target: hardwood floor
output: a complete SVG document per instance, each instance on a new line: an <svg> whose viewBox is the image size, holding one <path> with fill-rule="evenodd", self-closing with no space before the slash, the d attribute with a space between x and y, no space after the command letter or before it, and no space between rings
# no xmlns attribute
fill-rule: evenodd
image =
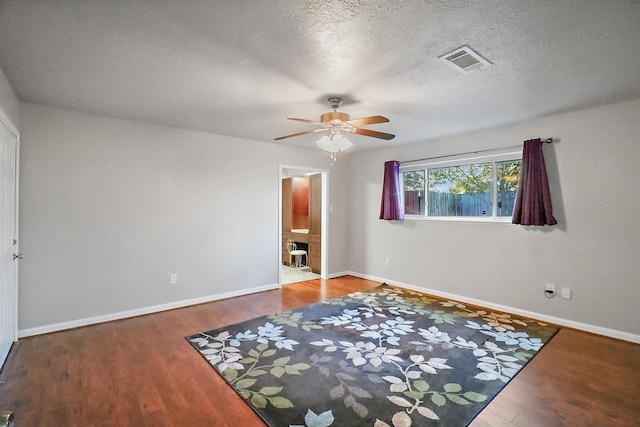
<svg viewBox="0 0 640 427"><path fill-rule="evenodd" d="M376 286L377 282L347 276L326 281L316 280L288 285L282 289L219 301L181 309L22 339L15 345L0 375L0 411L9 410L15 413L17 426L181 426L251 427L265 425L185 340L187 335ZM528 426L640 426L640 346L587 333L563 328L487 407L471 425L475 427Z"/></svg>

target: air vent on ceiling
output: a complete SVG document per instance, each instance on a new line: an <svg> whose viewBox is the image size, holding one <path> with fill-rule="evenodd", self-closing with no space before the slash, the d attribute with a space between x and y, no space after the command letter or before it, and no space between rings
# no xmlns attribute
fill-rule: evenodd
<svg viewBox="0 0 640 427"><path fill-rule="evenodd" d="M438 59L442 60L450 66L460 72L465 73L477 70L485 66L491 65L490 62L483 58L476 52L467 46L464 46L439 57Z"/></svg>

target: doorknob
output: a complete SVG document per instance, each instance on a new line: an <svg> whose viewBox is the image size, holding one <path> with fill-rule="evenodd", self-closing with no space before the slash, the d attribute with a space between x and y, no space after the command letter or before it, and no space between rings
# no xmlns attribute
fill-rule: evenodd
<svg viewBox="0 0 640 427"><path fill-rule="evenodd" d="M13 260L19 260L23 258L23 255L21 254L13 254Z"/></svg>

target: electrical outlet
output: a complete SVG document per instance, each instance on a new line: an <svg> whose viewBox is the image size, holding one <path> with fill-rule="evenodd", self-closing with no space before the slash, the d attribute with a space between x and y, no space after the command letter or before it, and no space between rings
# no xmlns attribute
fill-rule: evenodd
<svg viewBox="0 0 640 427"><path fill-rule="evenodd" d="M555 284L546 284L545 291L544 290L545 296L548 298L552 298L554 295L555 297L556 288Z"/></svg>
<svg viewBox="0 0 640 427"><path fill-rule="evenodd" d="M390 258L386 257L388 258L385 258L385 264L388 268L390 265Z"/></svg>
<svg viewBox="0 0 640 427"><path fill-rule="evenodd" d="M571 288L562 288L561 293L561 297L564 299L571 299Z"/></svg>
<svg viewBox="0 0 640 427"><path fill-rule="evenodd" d="M170 285L175 285L177 284L178 280L177 274L170 274L170 276L169 281Z"/></svg>

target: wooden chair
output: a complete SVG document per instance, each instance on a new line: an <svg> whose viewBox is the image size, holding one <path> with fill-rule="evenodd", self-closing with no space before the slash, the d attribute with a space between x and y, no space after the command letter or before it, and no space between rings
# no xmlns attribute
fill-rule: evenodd
<svg viewBox="0 0 640 427"><path fill-rule="evenodd" d="M293 239L288 239L286 243L286 248L288 252L289 256L289 266L292 267L293 259L295 259L295 263L296 269L300 269L303 265L302 262L302 258L304 255L305 261L304 267L308 267L308 254L306 250L298 250L296 244Z"/></svg>

